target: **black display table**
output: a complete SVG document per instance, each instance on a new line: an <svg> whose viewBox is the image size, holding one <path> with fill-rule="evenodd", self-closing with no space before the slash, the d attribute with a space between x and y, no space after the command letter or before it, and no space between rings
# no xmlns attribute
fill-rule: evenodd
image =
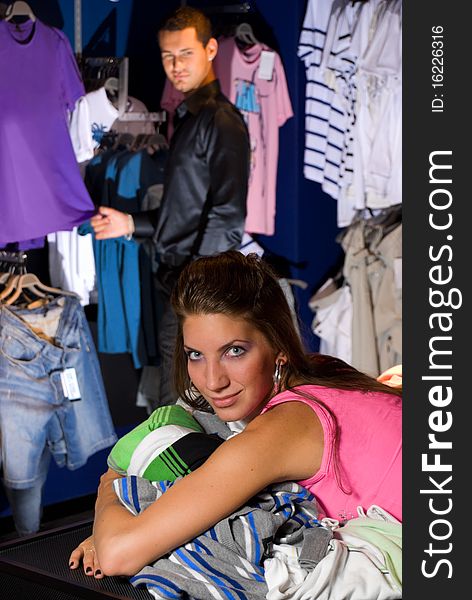
<svg viewBox="0 0 472 600"><path fill-rule="evenodd" d="M56 600L101 599L105 598L149 600L153 597L145 588L135 588L129 582L128 578L114 577L106 577L100 580L85 575L82 569L70 570L68 566L68 558L72 550L85 538L90 535L92 528L92 521L88 520L0 544L0 597L4 600Z"/></svg>

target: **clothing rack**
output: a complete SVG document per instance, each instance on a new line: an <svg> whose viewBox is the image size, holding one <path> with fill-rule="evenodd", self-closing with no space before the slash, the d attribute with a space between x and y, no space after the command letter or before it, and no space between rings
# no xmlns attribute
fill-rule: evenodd
<svg viewBox="0 0 472 600"><path fill-rule="evenodd" d="M114 78L118 79L118 119L121 121L157 122L161 124L166 121L166 115L165 111L155 112L127 112L128 98L129 62L128 57L81 57L79 60L81 67L82 75L88 92L92 91L104 85L107 79Z"/></svg>
<svg viewBox="0 0 472 600"><path fill-rule="evenodd" d="M4 268L4 267L8 267L8 270L12 272L21 272L26 270L26 266L27 254L22 251L16 251L0 250L0 270Z"/></svg>

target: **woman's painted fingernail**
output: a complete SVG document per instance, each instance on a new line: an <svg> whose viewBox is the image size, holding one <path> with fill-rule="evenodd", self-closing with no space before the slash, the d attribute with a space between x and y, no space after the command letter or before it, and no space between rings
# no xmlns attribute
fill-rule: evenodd
<svg viewBox="0 0 472 600"><path fill-rule="evenodd" d="M94 575L97 576L101 575L101 570L96 570Z"/></svg>
<svg viewBox="0 0 472 600"><path fill-rule="evenodd" d="M89 573L93 570L92 569L91 567L87 567L85 572L88 573Z"/></svg>
<svg viewBox="0 0 472 600"><path fill-rule="evenodd" d="M70 561L69 563L69 567L75 566L74 565L74 561Z"/></svg>

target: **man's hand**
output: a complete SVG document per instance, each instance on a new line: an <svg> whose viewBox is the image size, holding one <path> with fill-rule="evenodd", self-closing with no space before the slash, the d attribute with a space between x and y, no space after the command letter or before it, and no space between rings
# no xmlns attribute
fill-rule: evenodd
<svg viewBox="0 0 472 600"><path fill-rule="evenodd" d="M96 239L98 240L111 239L126 235L131 235L134 231L134 225L132 217L128 214L109 207L100 206L97 214L91 218L90 222L94 230Z"/></svg>

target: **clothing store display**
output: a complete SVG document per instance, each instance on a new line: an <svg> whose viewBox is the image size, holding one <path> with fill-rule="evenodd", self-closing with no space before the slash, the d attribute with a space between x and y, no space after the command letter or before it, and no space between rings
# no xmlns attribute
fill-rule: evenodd
<svg viewBox="0 0 472 600"><path fill-rule="evenodd" d="M219 47L214 66L222 91L243 115L248 127L251 147L251 166L247 202L247 214L244 228L246 232L273 235L275 231L276 187L279 147L279 130L293 114L284 68L279 54L265 44L258 43L241 49L234 37L219 39ZM263 72L263 61L267 58L273 62L267 73Z"/></svg>
<svg viewBox="0 0 472 600"><path fill-rule="evenodd" d="M127 239L123 236L115 239L96 240L90 225L86 224L80 227L80 233L91 233L97 277L98 307L98 351L106 353L131 353L135 368L158 363L157 331L160 309L154 279L154 249L136 238ZM146 147L135 152L122 144L96 155L86 166L85 182L92 198L99 205L110 206L137 217L144 212L155 211L161 202L164 169L167 159L167 149L161 148L150 155Z"/></svg>
<svg viewBox="0 0 472 600"><path fill-rule="evenodd" d="M351 225L344 233L341 241L345 254L343 273L352 295L352 353L351 364L360 370L376 378L382 371L402 362L402 294L401 283L396 276L397 263L402 260L402 226L399 222L391 229L385 227L381 222L360 219Z"/></svg>
<svg viewBox="0 0 472 600"><path fill-rule="evenodd" d="M323 406L289 390L274 396L262 410L262 414L284 402L302 402L314 410L321 422L324 436L324 451L321 465L317 474L298 483L315 493L321 515L343 521L355 517L358 506L366 508L375 502L401 521L401 503L402 415L401 399L393 395L374 392L349 391L313 385L302 385L299 390L312 395L332 411L339 429L339 447L338 456L342 489L338 483L335 467L335 457L332 451L327 451L335 446L335 422Z"/></svg>
<svg viewBox="0 0 472 600"><path fill-rule="evenodd" d="M298 50L298 57L304 61L306 71L305 137L304 166L303 173L306 178L322 184L322 189L336 199L340 188L337 181L337 176L341 163L344 141L346 122L344 109L332 90L325 81L324 74L320 68L325 41L332 9L332 0L309 0L300 36Z"/></svg>
<svg viewBox="0 0 472 600"><path fill-rule="evenodd" d="M321 184L323 190L338 201L337 223L341 227L348 226L358 210L366 208L377 209L399 204L402 200L401 189L401 97L402 93L401 64L401 0L374 0L352 3L347 0L335 3L323 0L309 0L299 41L298 56L304 61L307 73L304 166L305 177Z"/></svg>
<svg viewBox="0 0 472 600"><path fill-rule="evenodd" d="M362 187L365 191L365 196L360 194L361 185L356 186L356 207L384 208L400 203L402 199L402 57L401 49L402 17L402 0L381 0L370 22L369 42L359 59L357 78L357 93L356 122L354 132L354 138L357 144L354 154L354 174L363 173ZM375 23L375 32L370 31ZM353 35L353 45L357 41Z"/></svg>
<svg viewBox="0 0 472 600"><path fill-rule="evenodd" d="M113 591L162 599L223 600L396 600L402 593L402 402L398 391L402 386L402 259L401 184L402 0L308 0L283 14L278 3L260 3L262 12L274 11L266 21L253 3L202 5L218 43L202 44L200 31L155 30L149 46L149 29L164 6L136 10L109 3L87 14L83 31L79 9L56 15L41 3L41 15L64 28L64 33L29 14L0 22L0 488L1 510L20 537L48 528L48 504L54 519L72 513L81 521L107 468L118 474L96 506L137 516L158 500L185 476L208 481L208 512L219 512L211 497L218 482L209 481L216 458L245 442L266 412L283 403L300 402L309 427L316 421L319 471L303 480L272 483L195 538L155 559L148 556L135 576L101 577L69 557L84 529L53 547L61 551L49 554L41 533L25 553L52 557L47 568L35 562L40 578L54 578L59 570L74 590L81 586L97 596ZM299 303L309 285L302 274L307 267L327 278L308 303L313 315L310 332L319 337L319 354L335 356L372 377L380 392L347 390L311 384L290 387L282 361L264 347L262 360L275 358L253 385L273 390L248 418L225 423L208 404L198 411L175 394L184 373L174 372L176 341L183 335L170 301L181 271L192 261L231 250L258 255L278 279L303 348L311 346ZM224 347L211 354L234 384L240 353ZM328 271L330 230L344 259ZM111 554L102 566L107 573L122 569ZM248 360L260 360L259 330L255 349ZM189 370L209 368L205 356Z"/></svg>
<svg viewBox="0 0 472 600"><path fill-rule="evenodd" d="M139 245L134 239L129 240L122 237L116 239L100 240L93 239L94 252L98 279L98 289L97 344L99 352L108 353L130 353L132 357L135 368L140 368L149 360L144 343L143 323L141 319L141 291L139 267Z"/></svg>
<svg viewBox="0 0 472 600"><path fill-rule="evenodd" d="M112 104L108 98L104 86L98 89L88 93L78 100L70 119L69 130L78 162L82 162L93 157L94 153L94 149L98 148L106 132L110 131L112 125L117 118L119 113L116 107Z"/></svg>
<svg viewBox="0 0 472 600"><path fill-rule="evenodd" d="M71 229L94 215L94 208L81 177L68 132L67 111L72 111L77 99L85 93L72 49L64 33L37 20L19 24L0 20L0 136L2 140L0 167L0 195L2 199L2 223L0 229L0 248L8 243L38 238L51 232Z"/></svg>
<svg viewBox="0 0 472 600"><path fill-rule="evenodd" d="M105 87L101 87L96 90L89 92L78 100L70 117L69 130L78 163L91 159L94 155L94 151L100 146L105 134L111 131L118 133L128 133L134 136L141 134L155 134L155 126L152 122L144 120L136 122L120 120L118 110L108 97ZM143 102L128 95L126 113L148 113L147 109Z"/></svg>
<svg viewBox="0 0 472 600"><path fill-rule="evenodd" d="M95 347L80 301L72 296L59 296L42 306L30 308L0 303L0 420L3 479L5 487L20 490L36 487L44 482L47 465L43 456L46 447L59 466L74 470L84 465L90 456L102 449L111 446L117 439L111 418ZM66 375L73 379L69 386L65 380ZM26 509L34 515L29 505Z"/></svg>
<svg viewBox="0 0 472 600"><path fill-rule="evenodd" d="M16 532L20 536L27 536L35 533L40 529L42 514L42 505L43 489L49 470L51 458L51 454L47 446L45 446L42 453L37 471L38 478L35 484L27 488L21 489L12 488L4 485L4 491L11 509Z"/></svg>
<svg viewBox="0 0 472 600"><path fill-rule="evenodd" d="M363 211L357 213L351 224L340 233L337 239L344 251L343 265L335 281L328 279L309 301L309 307L315 314L312 323L312 331L320 337L320 352L341 358L362 372L375 377L402 361L402 281L401 276L402 254L402 212L400 204L365 215Z"/></svg>

